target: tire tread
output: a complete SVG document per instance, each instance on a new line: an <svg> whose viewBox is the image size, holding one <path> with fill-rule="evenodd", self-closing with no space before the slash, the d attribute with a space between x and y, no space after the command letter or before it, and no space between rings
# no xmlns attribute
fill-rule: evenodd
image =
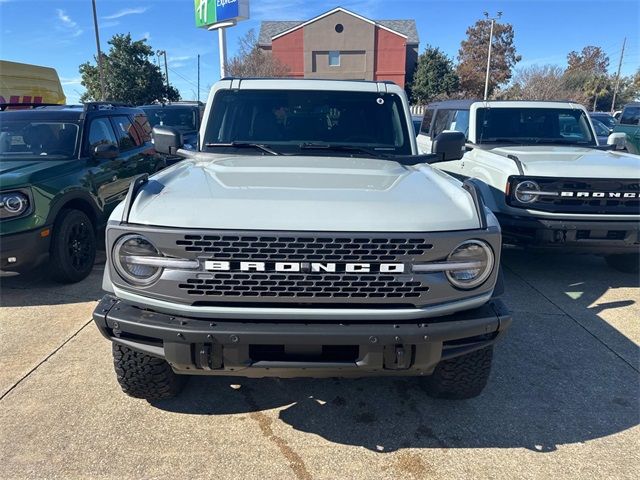
<svg viewBox="0 0 640 480"><path fill-rule="evenodd" d="M173 397L181 391L185 382L185 378L174 373L170 366L165 360L153 357L118 344L113 344L112 348L114 367L118 381L124 393L132 397L150 400L159 400Z"/></svg>

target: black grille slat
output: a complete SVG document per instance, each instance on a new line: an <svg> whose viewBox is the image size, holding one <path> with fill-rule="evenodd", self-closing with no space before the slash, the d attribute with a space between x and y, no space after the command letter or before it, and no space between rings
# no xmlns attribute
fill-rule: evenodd
<svg viewBox="0 0 640 480"><path fill-rule="evenodd" d="M425 285L410 278L403 280L390 276L372 275L329 275L325 277L316 275L286 274L279 273L267 274L228 273L218 274L213 278L207 279L188 279L178 284L178 288L191 296L216 297L237 296L283 296L305 298L321 297L348 298L397 298L406 297L415 298L427 292L429 288Z"/></svg>
<svg viewBox="0 0 640 480"><path fill-rule="evenodd" d="M187 252L197 252L205 254L214 254L217 260L236 260L241 258L246 261L267 261L280 260L299 261L364 262L390 262L401 261L401 257L412 256L421 256L434 247L427 240L419 238L397 238L379 239L341 238L277 237L237 237L201 235L186 235L174 243Z"/></svg>

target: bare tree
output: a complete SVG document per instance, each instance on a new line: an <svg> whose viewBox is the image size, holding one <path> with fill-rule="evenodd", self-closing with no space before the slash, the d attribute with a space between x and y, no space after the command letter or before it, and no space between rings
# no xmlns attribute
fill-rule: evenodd
<svg viewBox="0 0 640 480"><path fill-rule="evenodd" d="M227 62L226 69L229 75L235 77L283 77L287 76L289 72L289 68L270 53L259 48L255 32L252 28L242 37L238 40L238 53Z"/></svg>
<svg viewBox="0 0 640 480"><path fill-rule="evenodd" d="M568 99L572 97L574 93L566 84L564 77L564 69L556 65L535 65L518 69L513 79L512 85L508 90L508 96L523 100L553 100Z"/></svg>

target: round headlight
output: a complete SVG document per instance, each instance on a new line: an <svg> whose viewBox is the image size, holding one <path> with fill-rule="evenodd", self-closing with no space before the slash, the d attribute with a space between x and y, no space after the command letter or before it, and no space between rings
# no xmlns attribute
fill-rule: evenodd
<svg viewBox="0 0 640 480"><path fill-rule="evenodd" d="M135 257L161 257L160 253L151 242L141 235L133 234L121 237L115 244L113 250L113 261L117 271L121 277L129 283L135 285L144 286L149 285L154 282L160 277L162 270L160 267L145 265L141 263L135 262Z"/></svg>
<svg viewBox="0 0 640 480"><path fill-rule="evenodd" d="M527 180L517 184L514 190L514 195L517 201L524 203L532 203L536 201L540 197L535 193L540 191L540 187L537 183L533 181Z"/></svg>
<svg viewBox="0 0 640 480"><path fill-rule="evenodd" d="M29 207L29 199L26 194L19 192L9 192L0 194L0 218L10 218L19 216L26 212Z"/></svg>
<svg viewBox="0 0 640 480"><path fill-rule="evenodd" d="M479 286L489 277L493 269L494 263L494 255L490 246L485 242L478 240L469 240L464 242L454 249L447 259L449 262L460 263L459 267L450 268L446 271L446 275L450 283L454 286L461 289L471 289Z"/></svg>

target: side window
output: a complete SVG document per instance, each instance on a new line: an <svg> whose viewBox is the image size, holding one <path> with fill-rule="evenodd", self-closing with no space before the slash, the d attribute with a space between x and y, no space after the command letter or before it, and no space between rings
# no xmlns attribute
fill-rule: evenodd
<svg viewBox="0 0 640 480"><path fill-rule="evenodd" d="M134 126L140 135L143 142L151 142L151 136L152 128L150 124L146 115L142 114L136 114L134 117Z"/></svg>
<svg viewBox="0 0 640 480"><path fill-rule="evenodd" d="M112 125L107 117L100 117L95 119L90 123L88 142L88 148L89 152L93 152L96 146L106 144L117 145L117 141L113 131Z"/></svg>
<svg viewBox="0 0 640 480"><path fill-rule="evenodd" d="M454 111L450 110L437 110L431 133L431 137L434 138L445 130L449 129L453 115Z"/></svg>
<svg viewBox="0 0 640 480"><path fill-rule="evenodd" d="M451 124L449 126L446 130L451 130L464 133L468 138L470 110L457 110L453 112Z"/></svg>
<svg viewBox="0 0 640 480"><path fill-rule="evenodd" d="M112 118L118 139L118 145L121 151L127 151L142 145L141 134L134 128L128 116L114 116Z"/></svg>
<svg viewBox="0 0 640 480"><path fill-rule="evenodd" d="M638 125L640 121L640 106L634 106L632 107L628 107L624 109L620 118L620 124L631 125Z"/></svg>
<svg viewBox="0 0 640 480"><path fill-rule="evenodd" d="M431 123L433 118L434 110L432 109L427 109L424 114L420 129L420 133L428 136L430 131Z"/></svg>

